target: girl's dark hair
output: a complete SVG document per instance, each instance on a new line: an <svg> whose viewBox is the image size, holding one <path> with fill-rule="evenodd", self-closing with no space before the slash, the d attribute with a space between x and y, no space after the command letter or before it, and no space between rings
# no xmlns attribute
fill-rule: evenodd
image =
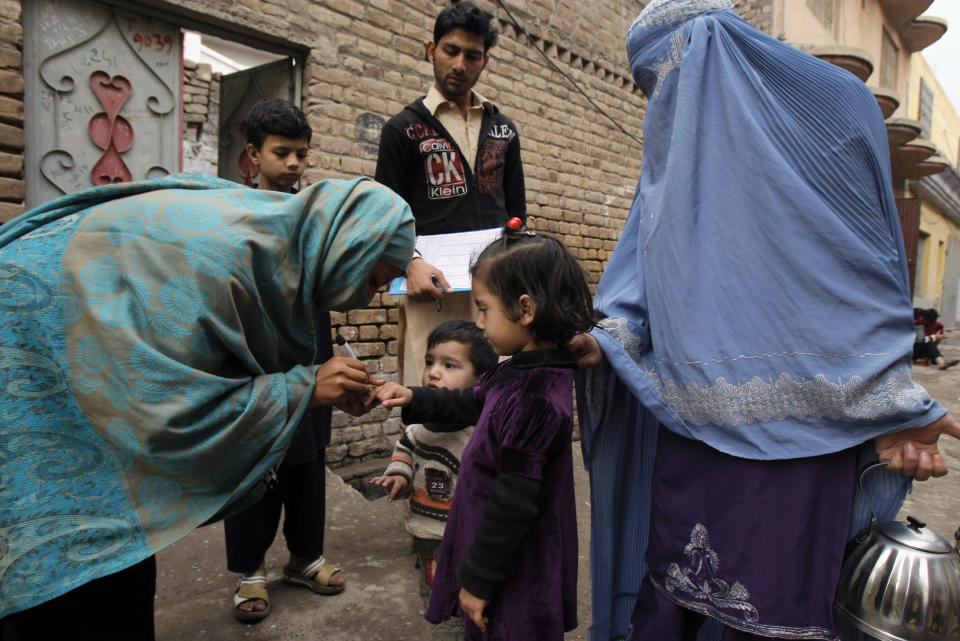
<svg viewBox="0 0 960 641"><path fill-rule="evenodd" d="M593 325L592 298L583 269L560 241L552 237L528 231L524 228L515 230L505 226L503 237L487 246L477 258L471 268L472 277L480 280L498 297L505 313L513 321L518 321L522 314L517 303L523 294L529 295L536 304L535 318L530 328L533 338L539 342L552 342L562 347L577 334L589 330Z"/></svg>
<svg viewBox="0 0 960 641"><path fill-rule="evenodd" d="M279 135L293 140L304 139L309 143L312 136L312 130L304 113L297 107L288 101L276 98L269 98L258 101L249 111L240 126L240 131L244 133L246 140L259 150L268 135Z"/></svg>
<svg viewBox="0 0 960 641"><path fill-rule="evenodd" d="M469 348L469 359L474 369L475 376L479 377L498 363L498 357L480 329L473 322L461 320L450 320L437 325L431 332L427 339L427 349L430 349L440 343L451 341L462 343Z"/></svg>
<svg viewBox="0 0 960 641"><path fill-rule="evenodd" d="M924 309L922 315L925 320L929 322L935 322L938 320L939 314L937 310L933 308Z"/></svg>

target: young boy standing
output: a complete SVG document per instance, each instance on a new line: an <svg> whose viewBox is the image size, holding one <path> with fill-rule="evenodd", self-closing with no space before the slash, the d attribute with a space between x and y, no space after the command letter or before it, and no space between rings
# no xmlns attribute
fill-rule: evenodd
<svg viewBox="0 0 960 641"><path fill-rule="evenodd" d="M233 600L234 614L241 621L249 622L262 620L269 614L270 608L264 559L278 528L282 506L285 516L282 530L291 556L283 571L285 582L309 588L318 594L336 594L344 589L345 577L342 571L325 561L323 554L325 519L325 446L329 443L331 407L326 406L308 410L278 469L276 486L268 490L259 502L224 520L228 570L242 574ZM249 159L259 170L257 189L292 193L305 168L312 131L302 111L289 102L278 99L264 99L252 106L242 126L245 130ZM333 357L329 313L314 308L313 313L317 339L315 362L321 363Z"/></svg>
<svg viewBox="0 0 960 641"><path fill-rule="evenodd" d="M388 490L388 501L407 496L405 527L412 536L421 576L421 595L428 601L436 564L436 553L441 541L455 487L460 457L473 431L473 425L455 431L435 432L420 424L406 426L404 434L395 446L391 462L383 475L369 481ZM428 335L422 383L423 387L458 389L475 387L484 373L498 363L498 357L475 323L452 319L437 326ZM459 621L452 625L435 626L433 636L434 641L462 638L463 628Z"/></svg>
<svg viewBox="0 0 960 641"><path fill-rule="evenodd" d="M254 105L241 125L245 132L247 154L253 164L259 168L259 182L254 186L259 189L287 193L295 193L294 185L298 183L305 169L312 131L302 111L293 104L281 99L264 99Z"/></svg>

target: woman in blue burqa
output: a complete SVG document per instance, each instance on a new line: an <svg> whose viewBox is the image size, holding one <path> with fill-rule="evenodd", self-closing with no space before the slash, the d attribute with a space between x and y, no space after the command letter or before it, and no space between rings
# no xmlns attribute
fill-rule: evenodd
<svg viewBox="0 0 960 641"><path fill-rule="evenodd" d="M759 32L737 16L729 0L652 0L628 30L627 49L633 77L647 97L642 173L628 221L596 292L600 325L575 343L584 364L595 364L578 381L583 447L592 482L594 619L592 641L631 638L639 641L694 639L705 617L723 624L722 638L836 639L831 608L847 536L867 522L853 495L858 464L879 455L897 475L879 469L866 484L885 514L896 513L910 475L922 479L947 473L935 442L943 431L960 438L960 427L911 377L911 351L915 335L904 250L892 188L885 125L872 93L852 75Z"/></svg>
<svg viewBox="0 0 960 641"><path fill-rule="evenodd" d="M0 227L0 535L0 638L44 638L43 625L96 632L96 638L153 639L153 555L195 528L241 506L270 475L309 407L331 403L360 414L369 381L362 362L338 356L321 366L311 364L315 351L312 306L335 311L365 306L378 287L405 269L413 248L413 218L406 203L369 179L318 182L294 195L254 190L200 174L182 174L166 178L95 188L60 198ZM87 610L49 609L86 593Z"/></svg>

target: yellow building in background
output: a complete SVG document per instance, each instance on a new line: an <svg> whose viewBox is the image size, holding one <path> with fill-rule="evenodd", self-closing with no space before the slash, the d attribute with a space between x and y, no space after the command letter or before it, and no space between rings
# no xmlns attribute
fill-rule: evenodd
<svg viewBox="0 0 960 641"><path fill-rule="evenodd" d="M960 162L960 117L921 53L911 56L907 108L907 116L921 125L920 137L947 165L942 172L908 181L907 188L910 196L920 198L921 208L914 288L914 304L918 307L935 307L940 310L942 321L947 328L955 327L960 316L960 174L957 167Z"/></svg>
<svg viewBox="0 0 960 641"><path fill-rule="evenodd" d="M946 20L924 14L934 0L750 0L750 7L757 15L768 16L771 35L845 69L861 79L873 93L885 119L891 159L891 182L901 223L915 305L941 308L944 303L952 309L946 320L952 324L956 322L957 290L951 283L960 283L960 245L950 251L960 225L960 215L953 217L949 198L951 179L930 179L956 165L957 142L947 144L955 115L920 52L948 32ZM956 256L957 278L952 277L954 264L947 257Z"/></svg>

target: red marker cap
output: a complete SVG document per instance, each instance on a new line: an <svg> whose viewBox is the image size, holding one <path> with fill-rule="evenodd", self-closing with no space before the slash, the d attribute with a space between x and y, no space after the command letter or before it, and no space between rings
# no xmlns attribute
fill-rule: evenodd
<svg viewBox="0 0 960 641"><path fill-rule="evenodd" d="M512 217L505 225L510 228L515 230L519 230L523 224L521 219L518 217Z"/></svg>

